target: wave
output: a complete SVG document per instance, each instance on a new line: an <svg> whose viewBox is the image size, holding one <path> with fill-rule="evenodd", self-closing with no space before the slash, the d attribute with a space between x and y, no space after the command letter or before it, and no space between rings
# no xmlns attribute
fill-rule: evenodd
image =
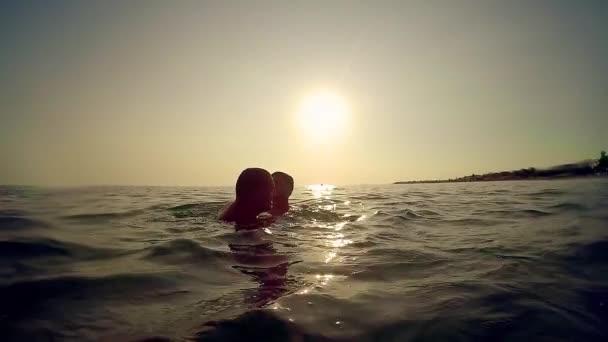
<svg viewBox="0 0 608 342"><path fill-rule="evenodd" d="M350 278L357 281L383 282L398 281L407 278L427 277L432 275L438 267L449 263L449 259L440 258L436 256L419 252L407 252L394 249L380 249L372 254L365 255L359 258L364 264L363 268L351 274ZM390 259L399 261L387 262L386 253L393 253Z"/></svg>
<svg viewBox="0 0 608 342"><path fill-rule="evenodd" d="M383 222L391 222L399 224L404 221L425 220L436 220L440 219L443 215L439 212L427 209L414 210L410 209L404 209L406 210L384 212L380 210L373 216Z"/></svg>
<svg viewBox="0 0 608 342"><path fill-rule="evenodd" d="M165 242L145 249L145 259L172 263L177 262L208 262L226 259L230 256L229 252L217 250L202 246L195 241L188 239L176 239L171 241Z"/></svg>
<svg viewBox="0 0 608 342"><path fill-rule="evenodd" d="M44 303L52 301L61 300L83 301L83 297L87 298L90 304L99 300L114 300L121 302L133 299L133 295L141 297L147 294L155 295L157 290L174 287L176 283L175 274L167 273L158 273L156 274L119 274L101 277L63 276L58 277L14 282L0 287L0 316L7 320L18 319L25 315L35 315L48 306Z"/></svg>
<svg viewBox="0 0 608 342"><path fill-rule="evenodd" d="M371 193L373 194L368 194L355 196L351 196L350 198L356 200L387 200L392 199L391 196L383 194L375 194Z"/></svg>
<svg viewBox="0 0 608 342"><path fill-rule="evenodd" d="M534 197L550 196L552 197L567 194L564 191L556 189L544 189L539 191L526 194L527 196Z"/></svg>
<svg viewBox="0 0 608 342"><path fill-rule="evenodd" d="M469 217L469 218L447 219L443 221L443 222L455 225L474 226L492 225L504 223L504 221L502 220L489 219L481 218L475 218Z"/></svg>
<svg viewBox="0 0 608 342"><path fill-rule="evenodd" d="M374 247L378 245L378 243L370 240L367 240L363 241L357 241L350 244L348 245L352 248L367 248Z"/></svg>
<svg viewBox="0 0 608 342"><path fill-rule="evenodd" d="M338 337L330 337L314 330L307 329L300 324L292 322L268 310L251 310L234 318L204 323L187 341L194 341L389 341L482 340L486 341L501 340L537 340L535 339L601 341L605 339L601 322L590 320L587 314L551 304L530 290L518 291L509 289L481 288L482 292L469 295L451 295L430 292L429 295L438 297L436 309L443 308L443 310L414 312L401 319L386 320L381 323L373 319L367 325L368 329L355 334L344 332ZM589 297L588 301L595 301L606 296L605 289L594 289L579 292Z"/></svg>
<svg viewBox="0 0 608 342"><path fill-rule="evenodd" d="M424 217L411 210L404 210L401 215L396 215L393 217L398 218L404 220L411 220L420 219L424 218Z"/></svg>
<svg viewBox="0 0 608 342"><path fill-rule="evenodd" d="M407 209L401 212L401 214L395 215L394 214L393 218L398 219L405 221L415 220L428 219L436 217L438 214L435 212L428 210L419 210L417 211L413 210Z"/></svg>
<svg viewBox="0 0 608 342"><path fill-rule="evenodd" d="M558 210L559 212L570 211L584 211L588 209L583 205L576 203L568 202L564 202L554 205L548 207L549 209Z"/></svg>
<svg viewBox="0 0 608 342"><path fill-rule="evenodd" d="M426 253L414 250L401 249L395 248L376 248L366 252L363 256L366 260L370 257L381 259L388 258L386 257L394 258L401 261L407 260L408 261L429 261L440 260L434 254Z"/></svg>
<svg viewBox="0 0 608 342"><path fill-rule="evenodd" d="M83 223L94 224L105 223L110 221L132 217L148 213L149 214L160 214L163 212L158 209L163 209L173 213L172 214L175 218L198 217L207 217L209 213L217 213L223 204L219 203L190 203L167 208L167 206L163 204L159 204L140 209L136 209L118 212L92 213L86 213L60 216L61 219L72 221L77 221ZM166 219L162 218L156 218L156 220L162 221Z"/></svg>
<svg viewBox="0 0 608 342"><path fill-rule="evenodd" d="M97 213L91 213L77 214L61 216L61 219L77 221L89 223L101 223L115 219L117 219L135 216L144 213L146 209L137 209L121 212Z"/></svg>
<svg viewBox="0 0 608 342"><path fill-rule="evenodd" d="M37 241L0 241L0 257L5 258L28 258L39 257L37 258L52 256L68 256L71 254L67 248L57 244L51 240L43 241L42 239Z"/></svg>
<svg viewBox="0 0 608 342"><path fill-rule="evenodd" d="M25 217L17 216L0 216L0 231L5 230L21 229L40 228L47 228L50 226L48 223L38 220Z"/></svg>
<svg viewBox="0 0 608 342"><path fill-rule="evenodd" d="M308 332L299 326L279 317L267 310L254 310L243 314L237 318L220 321L213 321L205 323L189 340L194 341L207 341L209 342L218 341L226 342L237 341L317 341L321 342L333 340L322 335Z"/></svg>
<svg viewBox="0 0 608 342"><path fill-rule="evenodd" d="M57 257L57 256L74 258L80 260L88 260L108 257L118 255L124 252L120 250L103 248L95 248L87 246L81 244L69 243L47 238L20 238L22 239L6 240L0 241L0 257L4 258L4 261L10 260L12 261L24 259L52 257Z"/></svg>
<svg viewBox="0 0 608 342"><path fill-rule="evenodd" d="M442 214L436 211L424 209L423 210L419 210L418 209L417 214L423 217L437 217L442 216Z"/></svg>
<svg viewBox="0 0 608 342"><path fill-rule="evenodd" d="M203 204L201 203L187 203L189 204L185 204L174 206L167 208L167 210L173 211L177 211L188 210L200 207Z"/></svg>
<svg viewBox="0 0 608 342"><path fill-rule="evenodd" d="M584 244L580 244L575 247L571 256L571 260L587 265L592 264L604 263L608 263L608 240L601 240Z"/></svg>
<svg viewBox="0 0 608 342"><path fill-rule="evenodd" d="M23 211L24 210L6 209L0 209L0 217L5 216L18 216L22 217L27 216L27 212Z"/></svg>
<svg viewBox="0 0 608 342"><path fill-rule="evenodd" d="M506 218L528 218L541 217L553 215L553 213L537 209L498 209L496 210L479 210L474 212L475 215L494 215Z"/></svg>
<svg viewBox="0 0 608 342"><path fill-rule="evenodd" d="M226 203L227 202L206 202L202 203L188 203L170 207L165 210L171 212L173 217L180 219L181 218L188 218L192 217L201 218L215 218L217 214Z"/></svg>
<svg viewBox="0 0 608 342"><path fill-rule="evenodd" d="M608 336L607 289L608 243L604 229L606 193L580 188L570 183L504 183L427 186L419 185L395 191L393 187L351 188L319 199L296 190L292 211L263 230L235 232L234 226L215 220L222 199L234 196L232 187L216 194L202 189L124 188L119 199L107 197L107 188L52 193L52 199L29 206L25 197L21 210L0 210L0 339L12 341L42 340L91 341L112 332L136 329L181 341L194 331L193 341L268 340L339 341L478 340L531 340L547 338L566 340L599 340ZM201 322L222 318L229 319L206 323L199 329ZM48 225L50 229L20 229ZM272 310L256 310L270 305ZM52 212L53 220L43 219Z"/></svg>
<svg viewBox="0 0 608 342"><path fill-rule="evenodd" d="M327 210L316 208L307 208L305 209L295 210L287 215L289 217L296 220L303 220L306 222L314 221L327 222L339 222L344 217L336 212L332 210Z"/></svg>
<svg viewBox="0 0 608 342"><path fill-rule="evenodd" d="M555 305L531 288L523 289L488 287L476 287L469 289L469 294L454 294L439 292L434 289L427 292L426 296L435 297L435 311L428 310L411 312L404 318L390 320L386 318L381 322L372 318L364 324L369 328L355 334L345 332L339 337L330 337L283 318L269 310L252 310L234 318L208 322L202 325L192 337L185 339L191 341L241 341L245 340L260 341L431 341L456 340L460 341L477 340L489 341L500 340L571 340L604 341L605 337L602 321L592 319L585 311L594 310L606 318L605 310L596 301L607 300L605 288L586 289L578 292L588 304L583 307L576 309Z"/></svg>

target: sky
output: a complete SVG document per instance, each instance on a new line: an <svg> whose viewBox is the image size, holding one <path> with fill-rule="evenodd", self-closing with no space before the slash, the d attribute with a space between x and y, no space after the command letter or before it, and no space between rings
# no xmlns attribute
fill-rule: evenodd
<svg viewBox="0 0 608 342"><path fill-rule="evenodd" d="M534 166L540 167L598 157L601 149L608 149L608 1L432 1L60 1L17 1L0 2L0 184L67 186L92 185L233 185L242 168L258 167L289 172L299 183L354 184L387 183L402 180L438 179ZM328 94L342 104L339 118L325 106L302 120L303 111L316 93ZM323 116L335 118L329 125ZM316 127L324 134L313 134Z"/></svg>

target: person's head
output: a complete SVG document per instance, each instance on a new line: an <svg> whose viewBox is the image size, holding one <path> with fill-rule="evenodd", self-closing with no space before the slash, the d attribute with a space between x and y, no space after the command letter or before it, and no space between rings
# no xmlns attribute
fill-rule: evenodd
<svg viewBox="0 0 608 342"><path fill-rule="evenodd" d="M293 191L294 187L294 182L293 178L289 175L283 172L278 171L271 174L274 181L275 186L274 197L273 195L275 201L280 200L285 201L289 198Z"/></svg>
<svg viewBox="0 0 608 342"><path fill-rule="evenodd" d="M241 172L237 180L236 187L236 197L237 201L254 209L260 211L270 210L271 208L274 185L272 177L268 171L260 168L248 168Z"/></svg>

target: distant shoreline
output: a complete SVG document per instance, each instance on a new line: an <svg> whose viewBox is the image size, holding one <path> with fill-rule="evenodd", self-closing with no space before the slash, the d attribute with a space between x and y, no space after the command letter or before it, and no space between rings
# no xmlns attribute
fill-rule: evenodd
<svg viewBox="0 0 608 342"><path fill-rule="evenodd" d="M400 184L423 184L446 183L460 183L483 182L488 182L511 181L537 181L560 180L574 179L589 178L608 178L608 175L603 174L599 175L581 175L550 177L519 178L501 179L497 179L463 180L459 179L455 180L433 180L411 181L398 181L391 184L397 185Z"/></svg>
<svg viewBox="0 0 608 342"><path fill-rule="evenodd" d="M543 169L538 169L533 167L522 169L509 171L495 172L478 175L474 174L467 176L452 179L442 180L401 181L396 182L392 184L418 184L441 183L455 183L478 182L499 181L532 180L549 180L596 177L608 177L608 157L603 150L601 156L598 160L587 160L575 163L565 164Z"/></svg>

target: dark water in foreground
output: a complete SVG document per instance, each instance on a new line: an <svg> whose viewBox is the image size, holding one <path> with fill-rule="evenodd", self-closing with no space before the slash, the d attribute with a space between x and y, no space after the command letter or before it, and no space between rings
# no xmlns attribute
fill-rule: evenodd
<svg viewBox="0 0 608 342"><path fill-rule="evenodd" d="M71 189L46 189L0 186L0 341L114 341L159 336L174 339L226 340L233 336L256 340L351 340L355 341L462 340L605 340L608 336L608 179L589 180L338 187L334 189L299 189L294 196L294 211L263 231L237 234L232 226L215 221L216 212L232 195L229 188L110 187Z"/></svg>

